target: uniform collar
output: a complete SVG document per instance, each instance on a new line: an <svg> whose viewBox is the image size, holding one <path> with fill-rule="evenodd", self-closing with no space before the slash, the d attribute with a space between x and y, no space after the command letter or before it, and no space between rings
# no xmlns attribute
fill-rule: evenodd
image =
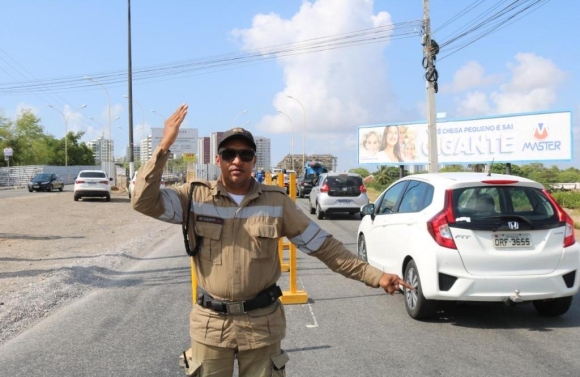
<svg viewBox="0 0 580 377"><path fill-rule="evenodd" d="M245 195L244 201L253 199L257 197L262 194L262 189L261 191L260 185L257 181L253 179L251 183L250 187L248 191ZM215 196L219 195L226 196L229 194L219 178L215 182L215 186L212 187L212 195Z"/></svg>

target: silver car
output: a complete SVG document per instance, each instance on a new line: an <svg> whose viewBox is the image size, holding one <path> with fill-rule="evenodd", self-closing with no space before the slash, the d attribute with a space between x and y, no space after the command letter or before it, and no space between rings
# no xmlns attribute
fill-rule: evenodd
<svg viewBox="0 0 580 377"><path fill-rule="evenodd" d="M344 212L363 217L359 209L370 202L361 175L353 173L325 173L320 175L314 183L309 198L310 214L316 214L318 219L323 219L327 214Z"/></svg>

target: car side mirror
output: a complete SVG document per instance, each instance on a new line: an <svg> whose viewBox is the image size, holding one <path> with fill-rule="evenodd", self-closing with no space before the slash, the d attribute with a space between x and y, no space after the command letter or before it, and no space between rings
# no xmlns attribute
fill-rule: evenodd
<svg viewBox="0 0 580 377"><path fill-rule="evenodd" d="M109 181L111 181L112 183L113 179L112 176L111 178L110 176Z"/></svg>
<svg viewBox="0 0 580 377"><path fill-rule="evenodd" d="M371 219L374 220L375 216L375 207L374 203L372 203L362 206L360 210L361 214L371 216Z"/></svg>

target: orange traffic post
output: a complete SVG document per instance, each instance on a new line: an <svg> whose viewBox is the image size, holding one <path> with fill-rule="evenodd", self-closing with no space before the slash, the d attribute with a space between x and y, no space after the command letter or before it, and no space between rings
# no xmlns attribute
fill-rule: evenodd
<svg viewBox="0 0 580 377"><path fill-rule="evenodd" d="M197 294L197 280L195 272L195 269L194 258L190 256L191 279L192 291L192 303L195 304L197 300L196 298Z"/></svg>
<svg viewBox="0 0 580 377"><path fill-rule="evenodd" d="M296 283L297 278L296 257L296 247L294 244L290 244L289 255L290 253L290 271L289 275L290 279L290 291L283 291L283 296L280 298L283 304L303 304L308 302L308 296L306 292L302 290L297 290Z"/></svg>
<svg viewBox="0 0 580 377"><path fill-rule="evenodd" d="M283 244L284 246L280 248L281 251L285 245L287 246L289 251L289 267L290 289L289 291L283 291L283 295L280 300L285 304L303 304L308 302L308 296L306 292L302 290L298 290L296 286L297 278L297 265L296 246L289 242ZM289 194L292 200L296 201L296 177L295 173L289 173Z"/></svg>
<svg viewBox="0 0 580 377"><path fill-rule="evenodd" d="M290 267L289 264L284 261L284 255L285 243L283 238L280 238L278 242L278 251L281 269L282 272L288 272Z"/></svg>

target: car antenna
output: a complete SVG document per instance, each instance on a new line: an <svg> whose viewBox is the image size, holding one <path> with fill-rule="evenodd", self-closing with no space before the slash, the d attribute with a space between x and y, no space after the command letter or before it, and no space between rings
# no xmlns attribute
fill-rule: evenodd
<svg viewBox="0 0 580 377"><path fill-rule="evenodd" d="M491 173L495 157L491 159L493 160L492 161L489 168L487 176L491 176Z"/></svg>

